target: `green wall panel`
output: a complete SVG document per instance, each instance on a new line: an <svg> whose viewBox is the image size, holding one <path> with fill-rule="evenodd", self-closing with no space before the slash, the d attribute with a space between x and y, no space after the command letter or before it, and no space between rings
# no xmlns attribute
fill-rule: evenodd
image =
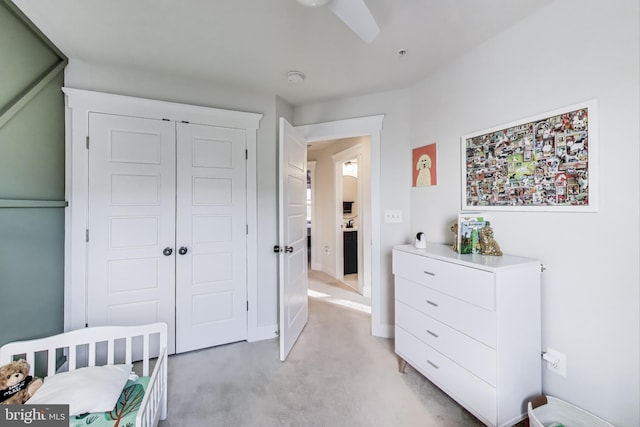
<svg viewBox="0 0 640 427"><path fill-rule="evenodd" d="M64 162L65 158L64 135L64 101L61 89L64 77L60 75L50 83L0 130L0 198L13 199L64 200Z"/></svg>
<svg viewBox="0 0 640 427"><path fill-rule="evenodd" d="M0 2L0 51L2 59L0 65L0 106L4 106L18 95L49 68L61 60L58 55L50 50L45 42L41 39L23 22L12 13L3 2Z"/></svg>
<svg viewBox="0 0 640 427"><path fill-rule="evenodd" d="M41 204L37 201L64 201L65 170L64 117L63 73L49 72L53 67L66 65L66 59L21 16L7 0L0 1L0 346L6 342L45 336L61 332L64 326L64 207L51 208L49 203ZM15 199L33 207L27 208L5 207L20 205ZM54 76L52 80L40 80L47 74Z"/></svg>
<svg viewBox="0 0 640 427"><path fill-rule="evenodd" d="M1 286L0 309L0 345L15 340L46 336L63 331L63 294L62 289L64 265L64 208L30 208L28 209L0 209L0 274Z"/></svg>

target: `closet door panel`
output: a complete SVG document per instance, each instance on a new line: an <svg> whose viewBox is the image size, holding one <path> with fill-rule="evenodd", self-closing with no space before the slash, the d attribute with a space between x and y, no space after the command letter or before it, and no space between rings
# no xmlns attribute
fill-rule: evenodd
<svg viewBox="0 0 640 427"><path fill-rule="evenodd" d="M189 124L177 123L177 248L183 247L184 253L177 255L176 270L176 309L177 351L181 352L247 339L247 326L246 225L246 143L244 130Z"/></svg>
<svg viewBox="0 0 640 427"><path fill-rule="evenodd" d="M169 325L170 352L174 351L173 332L175 296L175 255L166 256L163 252L165 247L175 248L175 125L164 121L91 113L89 117L89 180L88 279L87 284L88 322L91 326L104 325L126 325L164 321Z"/></svg>

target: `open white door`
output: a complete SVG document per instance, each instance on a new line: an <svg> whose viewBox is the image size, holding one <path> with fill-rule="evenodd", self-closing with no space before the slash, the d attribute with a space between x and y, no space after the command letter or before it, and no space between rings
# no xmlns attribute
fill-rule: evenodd
<svg viewBox="0 0 640 427"><path fill-rule="evenodd" d="M280 118L279 141L279 246L275 247L279 250L279 312L280 334L280 360L284 362L307 322L308 317L307 246L306 209L306 140L284 118Z"/></svg>

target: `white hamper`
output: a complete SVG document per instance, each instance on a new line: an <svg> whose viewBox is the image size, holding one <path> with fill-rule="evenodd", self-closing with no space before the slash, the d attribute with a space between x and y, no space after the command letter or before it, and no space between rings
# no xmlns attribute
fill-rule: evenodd
<svg viewBox="0 0 640 427"><path fill-rule="evenodd" d="M528 404L528 412L530 427L549 427L553 426L576 427L613 427L613 425L594 415L584 410L552 396L540 396L531 400Z"/></svg>

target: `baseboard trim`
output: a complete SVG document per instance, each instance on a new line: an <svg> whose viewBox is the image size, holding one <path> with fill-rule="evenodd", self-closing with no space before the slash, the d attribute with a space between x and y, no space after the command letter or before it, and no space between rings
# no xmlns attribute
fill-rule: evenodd
<svg viewBox="0 0 640 427"><path fill-rule="evenodd" d="M273 325L265 326L251 329L248 333L247 342L253 342L271 339L275 338L279 335L277 334L278 328L277 323Z"/></svg>
<svg viewBox="0 0 640 427"><path fill-rule="evenodd" d="M394 325L389 325L385 324L379 325L372 325L372 335L377 337L386 338L393 338L395 335L395 329Z"/></svg>

